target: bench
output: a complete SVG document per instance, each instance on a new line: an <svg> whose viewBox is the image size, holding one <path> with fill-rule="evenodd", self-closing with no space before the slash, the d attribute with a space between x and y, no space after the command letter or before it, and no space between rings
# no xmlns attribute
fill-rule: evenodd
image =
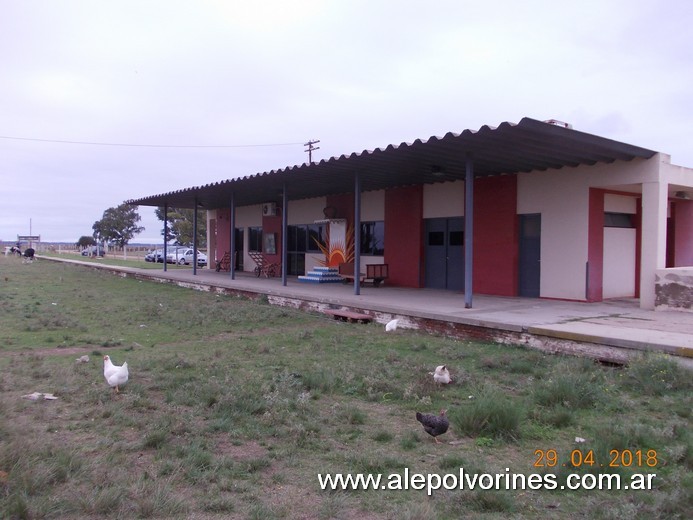
<svg viewBox="0 0 693 520"><path fill-rule="evenodd" d="M365 281L372 281L374 287L378 287L382 281L388 278L389 274L389 268L388 264L369 264L366 266L367 270Z"/></svg>
<svg viewBox="0 0 693 520"><path fill-rule="evenodd" d="M231 261L229 252L225 252L221 260L216 261L216 272L222 271L229 272L231 268ZM238 252L234 252L234 271L236 267L235 267Z"/></svg>
<svg viewBox="0 0 693 520"><path fill-rule="evenodd" d="M354 271L354 263L340 263L338 267L338 273L340 277L342 277L344 283L354 283L355 278ZM366 274L361 273L359 278L361 282L363 282Z"/></svg>
<svg viewBox="0 0 693 520"><path fill-rule="evenodd" d="M216 264L216 272L224 271L229 272L230 270L230 265L231 265L229 252L225 252L221 260L217 261Z"/></svg>
<svg viewBox="0 0 693 520"><path fill-rule="evenodd" d="M374 287L378 287L382 281L388 278L389 274L389 268L388 264L366 264L366 273L361 273L359 279L361 283L368 282L372 283ZM354 263L340 263L338 269L338 273L343 279L344 283L354 283L355 276L354 273Z"/></svg>

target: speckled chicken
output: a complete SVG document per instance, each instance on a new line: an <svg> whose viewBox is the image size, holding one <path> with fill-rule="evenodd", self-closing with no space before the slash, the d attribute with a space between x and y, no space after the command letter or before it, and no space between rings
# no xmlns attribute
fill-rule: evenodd
<svg viewBox="0 0 693 520"><path fill-rule="evenodd" d="M437 438L440 435L446 433L449 427L449 421L446 415L447 410L441 410L440 415L430 414L423 414L419 412L416 412L416 419L422 424L425 431L430 435L431 435L436 443L440 443Z"/></svg>

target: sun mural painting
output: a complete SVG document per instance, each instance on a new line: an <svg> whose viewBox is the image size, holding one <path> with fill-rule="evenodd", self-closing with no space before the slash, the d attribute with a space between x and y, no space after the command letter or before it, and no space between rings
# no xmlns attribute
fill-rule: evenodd
<svg viewBox="0 0 693 520"><path fill-rule="evenodd" d="M328 267L337 267L342 263L351 263L354 259L354 231L352 223L347 225L346 219L330 219L326 228L324 244L316 243L326 258L318 262L321 264Z"/></svg>

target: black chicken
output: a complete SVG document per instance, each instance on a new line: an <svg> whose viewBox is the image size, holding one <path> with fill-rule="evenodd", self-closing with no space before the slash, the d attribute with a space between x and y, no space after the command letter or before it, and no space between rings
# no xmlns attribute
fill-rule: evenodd
<svg viewBox="0 0 693 520"><path fill-rule="evenodd" d="M423 426L425 431L430 435L431 435L436 443L440 443L436 437L447 432L449 426L449 422L446 414L447 410L441 410L440 415L430 414L423 414L419 412L416 413L416 418Z"/></svg>

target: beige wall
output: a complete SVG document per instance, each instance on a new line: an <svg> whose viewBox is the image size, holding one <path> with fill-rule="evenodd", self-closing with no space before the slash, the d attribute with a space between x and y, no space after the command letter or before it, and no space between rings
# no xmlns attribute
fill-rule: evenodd
<svg viewBox="0 0 693 520"><path fill-rule="evenodd" d="M603 298L631 297L635 296L636 242L636 229L616 228L604 228L603 268ZM637 210L637 200L635 196L626 196L611 194L605 194L604 200L605 212L635 214Z"/></svg>
<svg viewBox="0 0 693 520"><path fill-rule="evenodd" d="M656 154L651 160L638 160L537 172L518 174L518 214L542 213L541 265L541 277L540 296L551 298L585 300L585 280L588 249L589 187L640 192L643 181L657 182L659 174L659 158ZM631 208L635 202L609 196L604 202L615 212L618 208Z"/></svg>
<svg viewBox="0 0 693 520"><path fill-rule="evenodd" d="M385 190L380 190L378 191L371 191L362 193L361 200L361 221L383 221L385 212Z"/></svg>
<svg viewBox="0 0 693 520"><path fill-rule="evenodd" d="M300 225L311 224L316 221L324 218L323 210L327 204L326 197L316 197L318 198L305 199L293 201L289 201L288 210L288 225Z"/></svg>
<svg viewBox="0 0 693 520"><path fill-rule="evenodd" d="M449 182L440 183L424 186L423 195L423 218L438 218L458 216L464 216L464 198L465 194L464 181Z"/></svg>
<svg viewBox="0 0 693 520"><path fill-rule="evenodd" d="M621 228L604 228L603 269L603 298L633 297L635 293L636 249L636 230Z"/></svg>

